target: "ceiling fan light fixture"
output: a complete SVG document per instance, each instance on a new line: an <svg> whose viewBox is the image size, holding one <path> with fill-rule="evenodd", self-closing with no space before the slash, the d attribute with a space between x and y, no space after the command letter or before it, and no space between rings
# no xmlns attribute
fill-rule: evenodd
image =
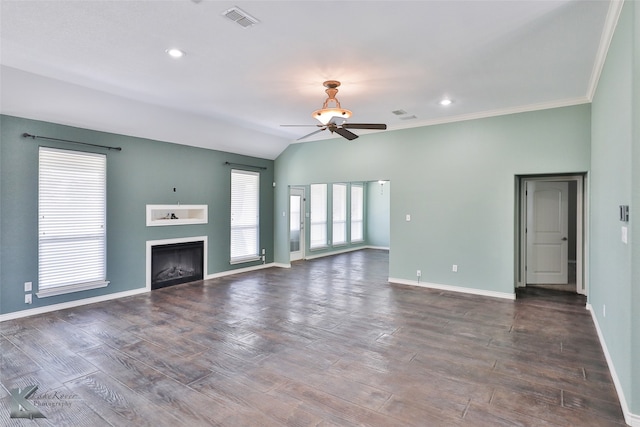
<svg viewBox="0 0 640 427"><path fill-rule="evenodd" d="M352 116L352 111L341 108L339 101L335 98L341 82L334 80L328 80L322 84L326 87L325 91L329 97L324 101L322 108L313 112L311 116L322 124L310 125L280 125L283 126L310 126L320 128L296 140L302 140L323 131L328 130L331 134L335 133L350 141L359 137L348 129L386 130L387 124L365 123L350 123L346 120ZM332 107L328 107L330 103L334 103Z"/></svg>
<svg viewBox="0 0 640 427"><path fill-rule="evenodd" d="M340 118L346 120L352 116L352 112L348 110L340 108L325 108L314 111L311 116L318 120L321 124L325 125L329 123L334 117Z"/></svg>
<svg viewBox="0 0 640 427"><path fill-rule="evenodd" d="M341 118L345 120L353 116L350 110L342 109L340 103L336 97L338 90L337 88L340 86L340 82L336 80L328 80L323 83L323 86L327 88L325 91L329 97L324 102L322 108L313 112L311 116L319 121L322 125L326 125L335 117ZM329 108L329 103L333 103L335 105L333 108Z"/></svg>

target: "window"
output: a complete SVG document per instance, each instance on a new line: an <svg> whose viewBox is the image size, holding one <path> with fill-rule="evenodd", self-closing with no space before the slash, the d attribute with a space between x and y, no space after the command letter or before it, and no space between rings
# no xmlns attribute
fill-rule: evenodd
<svg viewBox="0 0 640 427"><path fill-rule="evenodd" d="M231 170L231 233L230 260L232 264L244 262L253 261L260 259L258 251L259 243L259 173L239 170Z"/></svg>
<svg viewBox="0 0 640 427"><path fill-rule="evenodd" d="M351 187L351 242L359 242L364 240L363 231L364 228L363 223L364 199L363 195L364 193L362 184L353 184Z"/></svg>
<svg viewBox="0 0 640 427"><path fill-rule="evenodd" d="M334 245L345 244L347 240L346 224L347 218L347 186L344 184L333 184L333 194L332 198L333 202L332 209L332 237Z"/></svg>
<svg viewBox="0 0 640 427"><path fill-rule="evenodd" d="M327 184L312 184L310 187L310 203L311 207L310 218L310 248L317 248L327 246Z"/></svg>
<svg viewBox="0 0 640 427"><path fill-rule="evenodd" d="M40 147L39 152L38 238L39 254L38 264L39 268L38 297L44 297L107 286L106 275L106 156L102 154L82 152Z"/></svg>

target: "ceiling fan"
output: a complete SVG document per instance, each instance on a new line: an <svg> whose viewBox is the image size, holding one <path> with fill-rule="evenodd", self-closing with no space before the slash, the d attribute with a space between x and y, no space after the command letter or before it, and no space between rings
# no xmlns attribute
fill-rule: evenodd
<svg viewBox="0 0 640 427"><path fill-rule="evenodd" d="M300 127L312 126L321 128L297 139L301 140L328 129L332 133L336 133L349 140L353 140L359 137L348 129L363 129L384 130L387 128L386 124L360 123L348 123L346 120L352 116L351 111L341 108L340 102L337 100L336 96L340 82L336 80L328 80L322 84L327 88L325 91L329 97L324 102L322 108L313 112L311 116L315 118L322 124L310 125L282 125L280 126ZM335 107L329 108L329 102L334 102Z"/></svg>

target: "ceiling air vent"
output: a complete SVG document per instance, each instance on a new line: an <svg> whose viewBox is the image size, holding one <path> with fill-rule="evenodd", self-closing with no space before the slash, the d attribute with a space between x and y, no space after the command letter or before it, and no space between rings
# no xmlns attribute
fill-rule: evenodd
<svg viewBox="0 0 640 427"><path fill-rule="evenodd" d="M250 27L260 22L255 18L251 16L239 8L238 7L234 7L229 9L222 13L222 15L231 20L235 22L244 28Z"/></svg>

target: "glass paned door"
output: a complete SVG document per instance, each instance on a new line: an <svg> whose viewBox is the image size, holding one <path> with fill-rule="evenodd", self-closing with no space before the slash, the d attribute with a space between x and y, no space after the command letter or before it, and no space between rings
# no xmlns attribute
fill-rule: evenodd
<svg viewBox="0 0 640 427"><path fill-rule="evenodd" d="M290 191L290 214L289 212L290 222L289 240L290 250L290 262L304 258L304 190L299 188L292 188Z"/></svg>

